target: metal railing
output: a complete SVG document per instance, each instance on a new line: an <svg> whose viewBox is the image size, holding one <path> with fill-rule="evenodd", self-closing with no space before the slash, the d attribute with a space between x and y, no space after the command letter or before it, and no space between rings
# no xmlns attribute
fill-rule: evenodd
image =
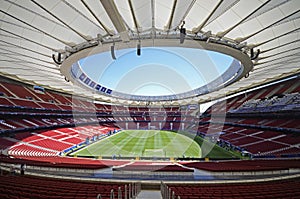
<svg viewBox="0 0 300 199"><path fill-rule="evenodd" d="M118 187L117 193L115 198L115 190L113 189L111 189L110 194L110 199L136 199L138 194L140 193L141 189L141 183L136 182L124 186L124 190L122 190L122 187ZM97 197L97 199L102 199L102 198L101 194L98 194Z"/></svg>
<svg viewBox="0 0 300 199"><path fill-rule="evenodd" d="M178 195L176 196L175 192L171 190L172 189L168 187L165 183L161 182L160 191L161 189L161 194L163 199L180 199L180 196Z"/></svg>

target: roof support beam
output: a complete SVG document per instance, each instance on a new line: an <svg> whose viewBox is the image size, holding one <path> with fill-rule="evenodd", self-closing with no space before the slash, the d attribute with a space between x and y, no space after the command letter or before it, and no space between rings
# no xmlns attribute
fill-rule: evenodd
<svg viewBox="0 0 300 199"><path fill-rule="evenodd" d="M282 44L278 46L275 46L275 47L264 50L263 50L260 52L261 54L266 52L274 50L279 48L282 47L296 43L300 41L300 39L298 39L296 40Z"/></svg>
<svg viewBox="0 0 300 199"><path fill-rule="evenodd" d="M228 29L222 32L218 33L217 32L217 37L223 38L221 37L223 37L235 28L241 24L254 14L263 7L271 1L272 0L268 0L248 15L236 24Z"/></svg>
<svg viewBox="0 0 300 199"><path fill-rule="evenodd" d="M100 0L100 1L108 15L112 22L114 26L120 35L121 38L123 42L129 42L130 39L122 17L117 8L113 0Z"/></svg>
<svg viewBox="0 0 300 199"><path fill-rule="evenodd" d="M156 35L155 20L155 5L154 0L151 0L151 19L152 31L151 35L152 33L151 37L152 35L153 45L154 43L154 39Z"/></svg>
<svg viewBox="0 0 300 199"><path fill-rule="evenodd" d="M26 66L26 68L35 68L39 71L41 70L45 70L49 72L49 70L53 70L52 71L51 73L55 72L56 73L60 73L58 69L39 64L34 62L28 61L14 57L13 57L9 55L3 55L8 58L10 59L6 59L6 61L11 62L18 63L18 65L23 64L28 64L31 66Z"/></svg>
<svg viewBox="0 0 300 199"><path fill-rule="evenodd" d="M195 29L194 27L192 31L195 35L196 34L202 30L202 29L206 24L211 17L216 11L222 3L224 0L220 0L219 2L213 10L209 15L204 21L204 22L197 27Z"/></svg>
<svg viewBox="0 0 300 199"><path fill-rule="evenodd" d="M255 66L264 64L269 63L280 60L290 57L297 57L293 59L288 60L291 61L295 59L299 59L300 57L300 53L295 53L297 54L294 54L286 56L281 57L267 61L259 63L254 64Z"/></svg>
<svg viewBox="0 0 300 199"><path fill-rule="evenodd" d="M277 39L290 34L295 32L300 31L300 28L296 28L298 29L295 29L283 34L276 37L274 37L266 41L256 44L253 45L253 48L259 46L263 45L274 40L278 40Z"/></svg>
<svg viewBox="0 0 300 199"><path fill-rule="evenodd" d="M53 51L59 51L55 49L48 46L44 45L40 43L24 37L22 36L9 31L2 28L0 28L0 30L7 33L15 36L25 40L31 42L35 44L43 47Z"/></svg>
<svg viewBox="0 0 300 199"><path fill-rule="evenodd" d="M72 46L67 42L60 39L54 36L53 35L46 32L26 22L6 12L2 10L0 10L0 12L1 12L10 17L30 27L48 36L49 37L50 37L70 47Z"/></svg>
<svg viewBox="0 0 300 199"><path fill-rule="evenodd" d="M8 55L3 55L8 58L10 58L5 60L0 60L1 61L16 63L18 64L18 66L23 64L27 69L28 68L35 68L39 71L45 71L53 73L60 73L58 69L53 68L46 66L35 63L36 62L25 61L21 59L15 58L17 57L12 57ZM30 66L25 66L24 64L30 64ZM7 68L7 66L2 66L5 67Z"/></svg>
<svg viewBox="0 0 300 199"><path fill-rule="evenodd" d="M134 23L138 36L138 37L140 41L139 28L138 22L136 16L134 12L134 8L133 7L132 2L133 1L129 0L128 1L130 8L131 14L133 18Z"/></svg>
<svg viewBox="0 0 300 199"><path fill-rule="evenodd" d="M60 0L72 9L79 14L84 18L90 22L92 24L96 26L103 31L106 31L101 28L103 27L101 27L96 23L89 18L74 6L72 4L65 0Z"/></svg>
<svg viewBox="0 0 300 199"><path fill-rule="evenodd" d="M169 20L166 26L166 30L169 34L169 30L170 31L173 20L174 15L177 3L177 0L174 0L172 8L171 15L170 14Z"/></svg>
<svg viewBox="0 0 300 199"><path fill-rule="evenodd" d="M296 14L299 12L300 12L300 10L298 10L289 15L273 23L262 29L247 36L243 38L236 38L235 41L240 43L241 42L242 42L250 38L271 27L282 21L283 21Z"/></svg>
<svg viewBox="0 0 300 199"><path fill-rule="evenodd" d="M8 46L4 46L6 45L2 46L3 47L7 47L5 48L1 48L0 46L0 50L4 50L3 51L12 53L14 55L26 57L32 59L43 62L49 64L53 65L53 63L45 60L40 59L35 57L20 53L10 50L7 49Z"/></svg>
<svg viewBox="0 0 300 199"><path fill-rule="evenodd" d="M23 49L27 51L29 51L33 53L35 53L46 57L51 58L51 56L47 55L37 51L31 50L33 49L26 48L22 46L11 43L6 41L0 40L0 42L4 43L13 47L20 48L18 49Z"/></svg>
<svg viewBox="0 0 300 199"><path fill-rule="evenodd" d="M81 0L82 3L88 10L93 16L100 25L106 32L108 35L112 35L111 31L102 23L96 15L91 9L88 5L84 0Z"/></svg>
<svg viewBox="0 0 300 199"><path fill-rule="evenodd" d="M289 64L293 63L298 64L300 59L300 57L296 57L296 58L291 59L287 61L286 60L277 62L276 63L272 63L268 65L264 65L260 67L255 67L253 70L253 72L257 72L257 70L268 69L266 68L277 67L275 68L283 67L283 68L287 66L287 64ZM266 62L264 63L268 63L270 62ZM279 65L278 67L276 66Z"/></svg>
<svg viewBox="0 0 300 199"><path fill-rule="evenodd" d="M64 28L66 28L65 26L60 23L58 23L58 22L48 18L38 12L32 10L28 8L18 4L15 2L10 1L12 0L5 0L8 2L16 6L29 12L42 18L56 25L60 26Z"/></svg>
<svg viewBox="0 0 300 199"><path fill-rule="evenodd" d="M180 19L180 23L176 26L177 29L180 25L181 24L182 24L188 14L196 1L197 0L192 0L192 1L189 6L187 10L185 12L181 20Z"/></svg>
<svg viewBox="0 0 300 199"><path fill-rule="evenodd" d="M70 26L65 22L58 17L52 13L47 9L40 4L35 1L36 0L31 0L31 1L43 10L59 21L67 27L78 35L82 38L87 41L89 41L87 37L80 33L76 30Z"/></svg>
<svg viewBox="0 0 300 199"><path fill-rule="evenodd" d="M256 60L268 59L266 58L274 57L280 55L284 55L282 54L297 50L299 53L300 47L296 47L296 48L289 49L284 51L282 51L278 53L273 54L268 56L262 57L260 57Z"/></svg>

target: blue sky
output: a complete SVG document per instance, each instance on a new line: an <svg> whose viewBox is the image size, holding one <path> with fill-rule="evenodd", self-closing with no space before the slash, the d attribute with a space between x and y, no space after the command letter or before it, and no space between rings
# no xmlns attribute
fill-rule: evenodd
<svg viewBox="0 0 300 199"><path fill-rule="evenodd" d="M90 56L79 61L83 71L93 80L108 88L121 92L129 94L152 96L165 95L181 93L195 89L208 83L216 78L228 68L234 58L215 52L198 49L173 47L143 47L141 56L136 56L136 49L124 49L116 51L116 61L111 58L110 52L106 52Z"/></svg>

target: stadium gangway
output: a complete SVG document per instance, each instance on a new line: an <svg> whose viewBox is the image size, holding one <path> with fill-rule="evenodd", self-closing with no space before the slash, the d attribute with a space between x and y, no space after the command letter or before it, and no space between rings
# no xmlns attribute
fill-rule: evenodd
<svg viewBox="0 0 300 199"><path fill-rule="evenodd" d="M180 199L180 196L175 197L177 196L175 196L175 192L170 189L172 188L168 188L168 186L164 183L161 181L161 186L160 186L162 198L165 199Z"/></svg>
<svg viewBox="0 0 300 199"><path fill-rule="evenodd" d="M139 183L133 183L128 185L125 185L124 192L124 199L135 199L140 192L141 190L141 184ZM115 194L113 189L111 189L110 194L110 199L123 199L123 196L121 187L118 187L117 198L115 198ZM97 199L102 199L102 198L101 194L98 194L97 197Z"/></svg>

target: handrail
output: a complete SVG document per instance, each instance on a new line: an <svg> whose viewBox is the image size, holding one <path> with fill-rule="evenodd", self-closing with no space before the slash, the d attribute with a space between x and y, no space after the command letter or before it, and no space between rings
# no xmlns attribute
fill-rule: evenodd
<svg viewBox="0 0 300 199"><path fill-rule="evenodd" d="M114 190L112 188L110 194L110 199L115 199L114 194Z"/></svg>

